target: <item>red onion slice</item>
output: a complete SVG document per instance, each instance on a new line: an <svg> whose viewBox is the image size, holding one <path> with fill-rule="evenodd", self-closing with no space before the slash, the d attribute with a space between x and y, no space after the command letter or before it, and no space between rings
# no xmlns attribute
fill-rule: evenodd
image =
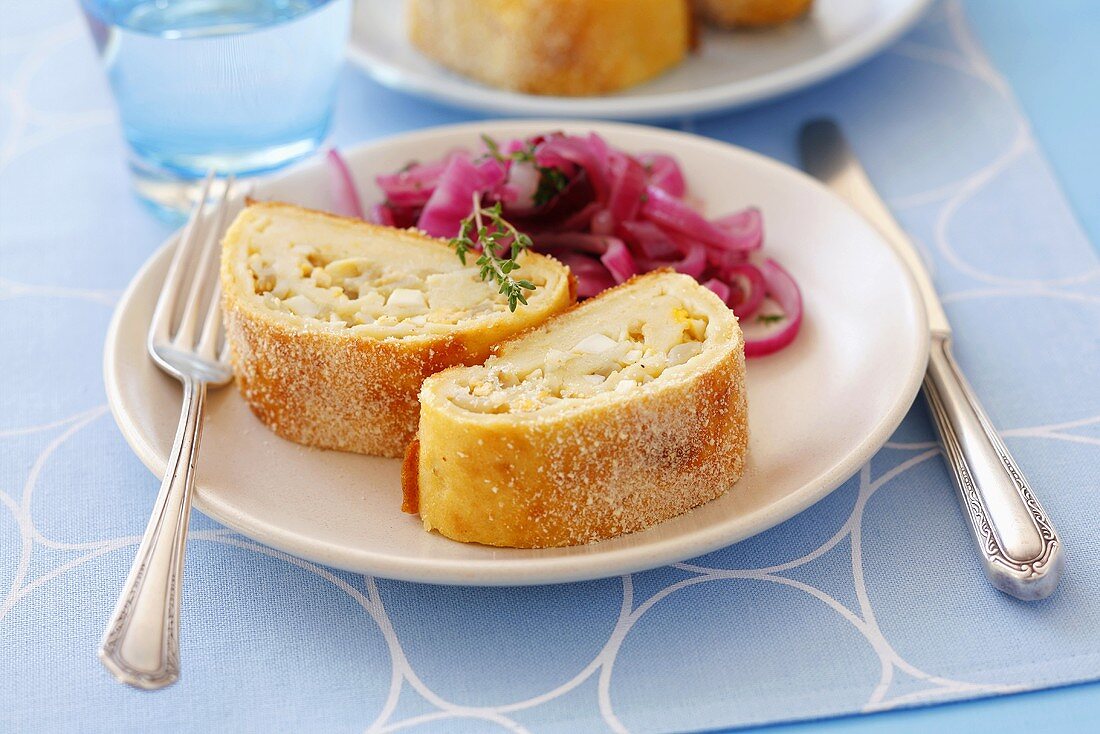
<svg viewBox="0 0 1100 734"><path fill-rule="evenodd" d="M420 214L417 226L430 235L437 237L453 237L458 232L462 221L471 211L474 194L494 189L504 181L505 169L495 161L487 162L497 165L473 164L466 154L455 154L450 160L430 198Z"/></svg>
<svg viewBox="0 0 1100 734"><path fill-rule="evenodd" d="M748 253L736 250L728 250L711 247L706 248L708 262L723 278L728 278L730 273L739 266L748 262Z"/></svg>
<svg viewBox="0 0 1100 734"><path fill-rule="evenodd" d="M707 267L706 252L704 247L694 246L686 249L685 255L680 260L662 260L638 259L638 263L643 271L647 271L662 268L671 268L681 273L686 274L698 279L702 276Z"/></svg>
<svg viewBox="0 0 1100 734"><path fill-rule="evenodd" d="M712 278L703 283L703 285L714 292L722 301L728 305L731 296L732 290L729 285L722 281L714 278Z"/></svg>
<svg viewBox="0 0 1100 734"><path fill-rule="evenodd" d="M613 225L636 219L646 187L646 173L642 164L631 156L616 151L610 156L609 169L612 175L612 186L607 208Z"/></svg>
<svg viewBox="0 0 1100 734"><path fill-rule="evenodd" d="M652 259L666 259L681 254L679 245L666 233L654 223L642 220L623 221L620 225L627 241L634 243L642 256Z"/></svg>
<svg viewBox="0 0 1100 734"><path fill-rule="evenodd" d="M755 207L750 207L741 211L712 220L711 223L728 234L736 244L738 250L747 251L760 249L763 245L763 219L760 210Z"/></svg>
<svg viewBox="0 0 1100 734"><path fill-rule="evenodd" d="M507 141L501 148L501 150L504 154L509 155L527 148L527 144L524 140L517 138Z"/></svg>
<svg viewBox="0 0 1100 734"><path fill-rule="evenodd" d="M784 321L780 327L766 336L752 339L746 339L745 350L746 357L758 357L773 353L789 345L797 335L802 321L803 305L800 290L791 275L773 260L767 258L760 266L766 285L768 295L777 302L784 312Z"/></svg>
<svg viewBox="0 0 1100 734"><path fill-rule="evenodd" d="M615 230L615 221L611 211L608 209L599 209L592 217L590 224L590 228L593 233L599 235L611 235Z"/></svg>
<svg viewBox="0 0 1100 734"><path fill-rule="evenodd" d="M610 237L580 232L548 232L544 233L531 234L537 250L574 251L597 255L601 255L608 250Z"/></svg>
<svg viewBox="0 0 1100 734"><path fill-rule="evenodd" d="M607 238L608 245L606 251L600 256L600 260L617 283L621 283L638 274L638 267L632 255L624 243L619 238Z"/></svg>
<svg viewBox="0 0 1100 734"><path fill-rule="evenodd" d="M384 204L377 204L372 207L370 221L376 224L393 227L397 225L392 209L388 206Z"/></svg>
<svg viewBox="0 0 1100 734"><path fill-rule="evenodd" d="M598 164L602 166L606 172L610 158L612 149L601 136L594 132L590 132L585 139Z"/></svg>
<svg viewBox="0 0 1100 734"><path fill-rule="evenodd" d="M593 202L575 213L565 220L564 220L559 228L564 231L577 230L582 230L589 226L594 216L600 209L599 205Z"/></svg>
<svg viewBox="0 0 1100 734"><path fill-rule="evenodd" d="M564 264L569 267L577 282L577 294L579 298L587 298L592 297L616 284L614 279L603 264L599 261L589 256L574 251L566 250L551 249L547 253L556 258Z"/></svg>
<svg viewBox="0 0 1100 734"><path fill-rule="evenodd" d="M352 174L344 159L337 150L335 148L327 150L326 159L330 172L331 189L334 203L333 213L362 219L364 215L360 196Z"/></svg>
<svg viewBox="0 0 1100 734"><path fill-rule="evenodd" d="M607 154L606 146L601 139L594 135L587 137L558 135L547 139L535 152L536 163L541 166L558 168L570 175L573 166L577 166L585 170L595 191L597 200L606 203L609 193L609 179L606 160Z"/></svg>
<svg viewBox="0 0 1100 734"><path fill-rule="evenodd" d="M640 215L667 230L672 230L704 244L725 249L738 250L743 249L734 237L708 221L685 202L669 194L661 188L650 185L645 188L645 199L640 210Z"/></svg>
<svg viewBox="0 0 1100 734"><path fill-rule="evenodd" d="M437 161L426 163L413 163L397 173L376 176L375 181L385 195L387 202L399 206L421 206L427 203L454 152Z"/></svg>
<svg viewBox="0 0 1100 734"><path fill-rule="evenodd" d="M728 281L736 284L741 295L740 299L733 303L728 302L736 316L740 319L748 318L754 314L765 300L767 289L767 285L763 274L759 268L749 263L744 263L731 267L724 275Z"/></svg>
<svg viewBox="0 0 1100 734"><path fill-rule="evenodd" d="M659 153L647 153L639 156L639 160L647 170L649 184L662 189L671 195L681 199L686 193L686 183L678 162L670 155Z"/></svg>

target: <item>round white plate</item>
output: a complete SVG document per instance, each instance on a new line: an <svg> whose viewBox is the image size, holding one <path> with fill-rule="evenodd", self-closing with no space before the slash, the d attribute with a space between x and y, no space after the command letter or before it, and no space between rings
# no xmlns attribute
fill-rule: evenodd
<svg viewBox="0 0 1100 734"><path fill-rule="evenodd" d="M692 192L712 215L758 204L764 215L767 251L791 270L803 289L806 317L799 338L782 353L748 362L750 445L746 475L725 496L644 532L581 547L539 550L498 549L460 543L423 531L418 518L400 513L399 461L305 448L278 438L253 417L233 386L211 393L199 462L196 504L206 514L259 541L319 563L380 576L427 582L478 585L538 584L596 578L649 568L703 554L770 528L816 502L858 470L888 438L906 413L919 387L927 357L927 328L919 296L902 264L875 230L828 190L800 172L752 152L689 134L615 123L497 121L441 128L379 140L345 152L367 202L381 198L372 175L397 169L410 159L435 157L457 146L475 146L482 131L501 139L556 129L578 132L594 130L625 150L665 150L680 159ZM117 308L105 345L105 376L109 403L123 434L143 462L158 475L163 471L177 421L181 390L146 357L143 340L170 254L166 246L153 256L134 279ZM329 171L314 161L260 187L254 195L323 208L330 207Z"/></svg>
<svg viewBox="0 0 1100 734"><path fill-rule="evenodd" d="M703 29L699 49L682 64L654 80L611 95L596 97L553 97L524 94L488 87L445 69L416 50L407 39L404 14L395 3L367 1L356 2L349 51L350 59L382 84L475 111L532 116L560 116L621 119L651 119L696 114L742 106L794 91L842 72L882 49L909 28L929 5L931 0L817 0L810 15L803 19L771 30L728 32Z"/></svg>

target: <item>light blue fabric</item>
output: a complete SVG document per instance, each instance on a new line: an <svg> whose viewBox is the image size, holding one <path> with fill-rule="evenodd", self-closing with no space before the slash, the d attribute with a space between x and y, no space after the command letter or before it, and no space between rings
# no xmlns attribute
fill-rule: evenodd
<svg viewBox="0 0 1100 734"><path fill-rule="evenodd" d="M50 1L4 4L0 114L0 549L0 731L301 730L535 731L704 729L888 708L1100 678L1100 537L1091 521L1100 457L1100 262L1069 211L1007 86L976 47L955 4L940 5L891 51L826 85L752 111L684 122L681 126L789 160L799 121L820 112L839 116L886 198L926 253L959 334L959 359L1068 542L1069 564L1061 590L1047 602L1023 605L991 590L982 581L923 407L917 405L890 443L855 477L817 506L768 533L684 565L598 582L532 589L448 589L364 578L290 559L196 516L189 554L183 636L185 678L172 689L148 695L116 685L95 661L94 649L158 485L127 449L105 409L100 366L102 338L116 295L166 232L130 198L106 86L73 4ZM335 138L341 143L472 117L382 89L349 71L343 87Z"/></svg>

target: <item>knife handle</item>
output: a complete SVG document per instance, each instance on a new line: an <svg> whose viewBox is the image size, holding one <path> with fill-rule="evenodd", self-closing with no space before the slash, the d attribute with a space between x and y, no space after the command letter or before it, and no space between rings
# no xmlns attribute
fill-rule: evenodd
<svg viewBox="0 0 1100 734"><path fill-rule="evenodd" d="M1043 599L1054 591L1064 565L1063 543L1002 440L992 425L953 357L950 335L933 333L928 367L923 386L970 530L981 554L985 573L992 585L1006 593L1024 600Z"/></svg>

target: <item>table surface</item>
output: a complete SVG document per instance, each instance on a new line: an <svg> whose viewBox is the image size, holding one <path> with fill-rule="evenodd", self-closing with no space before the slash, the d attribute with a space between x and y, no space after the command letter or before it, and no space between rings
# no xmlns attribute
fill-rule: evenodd
<svg viewBox="0 0 1100 734"><path fill-rule="evenodd" d="M1100 4L1090 0L1058 0L1048 3L996 0L963 0L970 24L1001 73L1009 80L1074 209L1095 247L1100 243L1100 198L1097 194L1096 175L1100 167L1100 139L1095 132L1100 110L1100 89L1094 75L1100 64ZM1040 691L894 712L759 728L784 734L864 734L904 734L928 731L991 731L999 734L1094 731L1100 718L1100 682Z"/></svg>
<svg viewBox="0 0 1100 734"><path fill-rule="evenodd" d="M1000 72L1008 79L1032 123L1033 130L1065 190L1065 194L1093 242L1100 243L1100 199L1093 179L1100 165L1100 141L1095 132L1095 121L1100 118L1100 87L1094 77L1100 62L1100 3L1095 0L1055 0L1049 3L1007 2L1003 0L962 0L971 25ZM1094 731L1100 718L1100 681L1052 690L878 714L760 727L764 729L799 734L818 732L882 732L891 733L941 730L949 732L988 729L1001 733L1048 731Z"/></svg>

